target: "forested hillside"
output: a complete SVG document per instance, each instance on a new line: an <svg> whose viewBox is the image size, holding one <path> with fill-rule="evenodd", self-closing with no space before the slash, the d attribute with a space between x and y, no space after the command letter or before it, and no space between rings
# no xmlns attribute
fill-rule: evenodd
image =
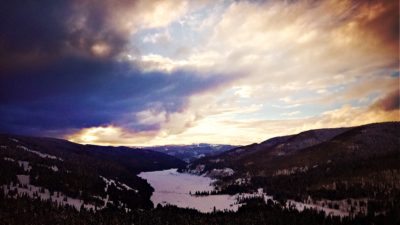
<svg viewBox="0 0 400 225"><path fill-rule="evenodd" d="M143 225L172 224L176 225L185 224L201 225L206 224L272 224L302 224L306 225L323 224L400 224L400 122L376 124L347 128L312 130L295 135L273 138L262 143L236 148L214 156L205 157L194 162L187 166L183 161L168 155L150 150L121 147L105 147L89 145L81 145L58 139L29 137L10 135L0 135L0 224L139 224ZM273 201L256 196L243 198L238 211L217 211L210 213L201 213L192 209L184 209L173 206L154 206L150 199L153 189L147 182L136 175L140 172L174 168L215 178L215 192L192 193L194 195L250 193L261 189L267 194L273 196ZM339 216L328 215L318 208L337 210ZM313 209L299 209L296 202L304 203Z"/></svg>
<svg viewBox="0 0 400 225"><path fill-rule="evenodd" d="M274 138L258 144L238 148L219 155L198 160L188 166L188 171L219 178L217 185L218 191L212 194L226 193L230 194L253 191L262 188L270 195L283 201L290 199L342 210L354 215L360 213L366 214L370 213L383 214L394 205L400 194L400 122L367 125L350 128L328 129L306 131L296 135ZM230 170L230 174L221 172Z"/></svg>
<svg viewBox="0 0 400 225"><path fill-rule="evenodd" d="M9 196L16 196L27 195L31 197L38 197L44 200L50 200L59 204L72 206L78 209L82 207L89 209L101 209L109 206L119 208L126 211L139 208L147 209L154 207L150 200L152 188L146 181L136 176L141 171L157 170L183 167L185 163L171 156L153 151L123 147L107 147L87 145L81 145L58 139L29 137L9 135L0 135L0 181L1 189Z"/></svg>

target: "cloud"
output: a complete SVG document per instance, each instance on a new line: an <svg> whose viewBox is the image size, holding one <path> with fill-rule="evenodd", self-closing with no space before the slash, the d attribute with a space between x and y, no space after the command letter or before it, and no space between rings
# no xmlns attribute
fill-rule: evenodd
<svg viewBox="0 0 400 225"><path fill-rule="evenodd" d="M238 87L234 87L234 89L237 89L234 94L242 98L247 98L251 97L253 90L252 90L253 88L249 86L242 86Z"/></svg>
<svg viewBox="0 0 400 225"><path fill-rule="evenodd" d="M161 33L157 33L150 35L148 35L143 38L143 42L145 43L149 43L156 44L156 43L161 44L166 44L171 41L171 34L170 36L169 32L165 32Z"/></svg>
<svg viewBox="0 0 400 225"><path fill-rule="evenodd" d="M104 134L96 131L103 128L93 128L85 129L67 138L70 140L82 143L86 143L108 145L116 145L125 144L138 146L143 145L149 146L166 144L170 143L179 144L185 144L200 143L206 140L210 143L235 144L240 145L254 143L258 143L270 138L278 136L293 134L312 129L356 126L369 123L391 121L398 121L400 118L400 110L394 110L389 112L381 110L372 110L369 108L359 108L345 105L338 109L327 111L319 116L297 119L267 120L237 120L232 117L228 118L220 115L203 117L198 120L194 126L190 126L182 132L172 135L161 132L153 133L148 132L142 133L137 133L117 128L117 132L112 132L112 139L110 139L108 134Z"/></svg>
<svg viewBox="0 0 400 225"><path fill-rule="evenodd" d="M0 14L0 126L2 132L69 137L74 141L86 143L140 145L203 142L242 144L261 141L269 137L315 128L355 125L371 122L398 120L398 75L398 51L398 1L379 1L357 2L348 0L332 1L210 1L112 0L98 1L90 0L58 2L45 0L38 2L2 1L0 5L4 12ZM301 112L302 119L293 117Z"/></svg>
<svg viewBox="0 0 400 225"><path fill-rule="evenodd" d="M167 121L179 121L177 117L191 95L216 87L227 80L220 77L202 77L182 71L168 76L164 73L142 71L138 64L121 60L120 54L132 49L132 35L140 30L161 28L180 18L188 9L188 3L184 1L100 1L84 0L64 2L53 1L31 2L1 2L0 8L7 9L0 16L0 115L3 119L0 123L1 131L25 134L60 136L88 127L106 127L111 124L139 132L151 130L158 131L162 119L155 120L151 118L146 119L138 112L148 112L156 104ZM170 122L173 132L179 132L181 125ZM155 37L159 42L161 37Z"/></svg>
<svg viewBox="0 0 400 225"><path fill-rule="evenodd" d="M68 140L79 143L86 144L109 145L118 145L116 146L123 145L128 146L133 145L141 143L146 143L154 134L151 132L134 132L125 130L122 128L110 125L108 126L96 127L83 129L72 135L68 136Z"/></svg>
<svg viewBox="0 0 400 225"><path fill-rule="evenodd" d="M340 1L332 1L327 0L315 2L304 1L286 2L278 1L260 2L240 1L229 4L215 23L210 33L197 33L204 40L198 45L192 46L189 55L184 58L176 58L172 55L154 54L142 54L142 69L152 71L157 70L169 73L183 69L196 71L206 75L211 71L221 75L233 75L241 78L237 82L236 86L262 86L252 95L259 96L267 96L294 95L306 88L310 91L329 96L332 89L340 87L346 90L333 94L339 99L353 84L368 82L384 74L383 68L390 72L398 69L398 55L395 47L398 42L398 20L394 20L397 14L397 4L389 1L380 1L364 3L344 0ZM396 79L386 80L392 83L397 83ZM378 24L389 24L379 28Z"/></svg>
<svg viewBox="0 0 400 225"><path fill-rule="evenodd" d="M398 89L396 89L396 90L377 100L370 108L373 110L379 110L388 111L399 110L400 108L400 90Z"/></svg>
<svg viewBox="0 0 400 225"><path fill-rule="evenodd" d="M9 76L0 77L0 114L2 118L0 125L2 131L27 134L46 134L46 131L79 129L85 127L102 126L110 124L124 126L128 129L145 130L152 128L157 129L157 125L143 122L143 117L135 117L135 113L148 110L157 105L160 111L165 113L167 117L175 117L174 113L179 112L184 108L190 96L215 88L227 81L217 77L203 77L185 73L179 73L167 76L161 73L151 73L143 74L126 63L120 63L111 61L105 62L100 59L92 59L70 58L48 67Z"/></svg>
<svg viewBox="0 0 400 225"><path fill-rule="evenodd" d="M45 0L38 2L30 1L26 2L8 1L3 1L0 6L3 10L0 16L0 76L9 73L17 69L44 66L56 60L61 59L66 56L97 57L107 57L112 58L118 56L129 47L131 35L141 29L163 27L176 20L186 12L187 1L146 1L142 0L136 1L125 0L121 1L108 0L99 2L91 0L73 1L62 2Z"/></svg>
<svg viewBox="0 0 400 225"><path fill-rule="evenodd" d="M280 115L287 117L292 117L301 113L300 111L294 111L290 112L283 113Z"/></svg>

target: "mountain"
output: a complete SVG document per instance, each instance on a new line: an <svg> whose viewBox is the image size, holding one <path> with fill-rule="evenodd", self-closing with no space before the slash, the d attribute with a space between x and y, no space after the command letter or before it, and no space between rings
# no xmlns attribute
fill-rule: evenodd
<svg viewBox="0 0 400 225"><path fill-rule="evenodd" d="M369 212L384 213L386 209L391 207L400 194L400 122L386 122L346 128L311 130L297 134L269 139L259 144L254 144L237 148L223 153L219 155L202 158L188 165L187 170L193 173L202 174L219 178L217 185L218 193L226 193L230 194L253 191L262 188L269 194L279 199L294 199L315 204L331 204L338 208L355 213L366 213L369 206ZM363 205L366 207L356 207L355 204Z"/></svg>
<svg viewBox="0 0 400 225"><path fill-rule="evenodd" d="M399 149L400 122L391 122L387 123L381 123L349 128L342 128L322 129L305 131L298 134L272 138L261 143L236 148L218 155L206 157L198 160L188 165L188 169L205 166L203 170L196 171L202 173L215 169L228 167L240 171L251 172L260 175L271 175L282 169L288 169L288 167L311 167L322 163L337 161L344 161L354 159L369 158L372 156L384 155L388 153L397 153Z"/></svg>
<svg viewBox="0 0 400 225"><path fill-rule="evenodd" d="M63 140L50 138L29 137L3 134L0 138L0 188L9 196L19 196L26 195L32 198L39 198L43 200L50 200L58 204L71 206L79 209L83 207L87 209L101 209L106 207L120 209L128 211L140 208L144 209L153 207L150 197L153 189L146 181L136 176L139 172L175 168L181 168L185 166L184 162L171 156L161 153L148 150L123 147L109 147L89 145L82 145Z"/></svg>
<svg viewBox="0 0 400 225"><path fill-rule="evenodd" d="M154 150L155 151L165 153L169 155L173 156L182 160L189 163L190 162L203 157L216 155L234 148L239 146L227 145L214 144L210 144L200 143L202 144L182 145L171 145L159 146L145 147L144 149Z"/></svg>
<svg viewBox="0 0 400 225"><path fill-rule="evenodd" d="M355 127L311 130L297 134L273 138L260 143L235 148L216 155L210 155L193 161L187 165L184 161L163 153L167 147L160 147L159 152L147 149L137 149L125 147L108 147L89 145L82 145L58 139L20 136L4 134L0 136L0 224L139 224L143 225L172 224L258 224L300 224L304 225L329 224L341 225L360 224L400 224L400 122L388 122ZM243 203L237 211L214 212L205 214L192 209L184 209L168 205L154 207L150 199L154 190L146 181L136 175L143 171L163 170L170 168L178 168L193 173L214 177L216 190L212 192L201 192L202 195L247 193L238 202ZM343 213L346 217L326 216L320 209ZM249 195L260 192L261 187L268 196ZM220 196L208 196L217 201ZM170 152L179 152L179 147ZM191 148L184 148L184 152ZM177 182L177 189L181 188Z"/></svg>
<svg viewBox="0 0 400 225"><path fill-rule="evenodd" d="M302 132L296 135L290 135L278 137L271 138L259 144L253 144L248 146L238 147L219 155L215 157L209 157L211 158L227 160L230 159L233 161L239 161L247 157L252 155L258 156L259 154L264 155L266 151L270 156L280 156L293 154L299 150L316 145L331 139L336 136L348 130L350 128L334 128L332 129L323 129L313 130Z"/></svg>

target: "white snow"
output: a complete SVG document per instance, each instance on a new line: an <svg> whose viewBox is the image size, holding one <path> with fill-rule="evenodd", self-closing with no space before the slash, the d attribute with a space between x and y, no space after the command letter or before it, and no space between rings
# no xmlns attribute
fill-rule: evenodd
<svg viewBox="0 0 400 225"><path fill-rule="evenodd" d="M49 168L55 172L58 172L59 170L57 166L54 165Z"/></svg>
<svg viewBox="0 0 400 225"><path fill-rule="evenodd" d="M125 189L129 191L130 190L132 190L138 193L138 190L134 189L127 185L121 182L113 180L114 179L108 179L102 176L99 177L106 183L104 190L107 193L109 186L114 185L118 190L122 190ZM104 203L102 207L99 209L104 208L105 208L108 203L112 203L114 202L109 200L109 195L107 194L105 199L99 196L94 196L97 198L103 201ZM129 210L131 209L127 209L125 210Z"/></svg>
<svg viewBox="0 0 400 225"><path fill-rule="evenodd" d="M7 161L15 162L16 161L12 158L6 157L2 158Z"/></svg>
<svg viewBox="0 0 400 225"><path fill-rule="evenodd" d="M250 178L237 178L234 183L237 185L241 185L248 184L250 182Z"/></svg>
<svg viewBox="0 0 400 225"><path fill-rule="evenodd" d="M62 161L64 160L60 158L55 156L43 153L33 150L30 149L24 146L20 145L18 145L17 148L30 152L37 155L42 158L47 158L54 159Z"/></svg>
<svg viewBox="0 0 400 225"><path fill-rule="evenodd" d="M109 200L109 196L107 193L106 198L102 198L101 196L92 196L98 199L103 201L103 205L100 207L98 207L98 209L102 209L106 207L108 203L111 203L112 205L113 201Z"/></svg>
<svg viewBox="0 0 400 225"><path fill-rule="evenodd" d="M221 169L215 169L211 170L208 174L207 172L207 176L214 177L223 177L232 176L234 174L234 170L230 168L225 168Z"/></svg>
<svg viewBox="0 0 400 225"><path fill-rule="evenodd" d="M32 168L29 164L29 162L27 161L20 161L19 159L18 164L20 167L23 167L24 171L29 172Z"/></svg>
<svg viewBox="0 0 400 225"><path fill-rule="evenodd" d="M319 205L303 203L301 202L297 202L293 200L288 200L286 204L286 207L294 206L297 210L301 212L302 211L305 209L312 209L325 212L325 215L327 215L343 217L349 216L349 213L347 212L335 209L332 209L327 207L323 207Z"/></svg>
<svg viewBox="0 0 400 225"><path fill-rule="evenodd" d="M184 208L191 208L196 209L201 212L212 212L214 207L217 210L231 210L236 211L239 207L238 200L245 197L259 196L263 196L265 201L271 200L275 202L272 196L267 195L262 189L258 189L258 193L248 193L233 195L234 196L224 195L194 196L189 194L198 191L211 191L215 189L212 185L215 180L205 176L201 176L185 173L178 173L176 169L172 169L168 170L148 172L143 172L138 175L140 177L147 180L155 190L150 198L154 205L160 204L163 205L169 204ZM326 215L331 215L343 217L349 215L349 213L345 211L330 208L315 204L310 204L288 200L286 206L287 207L295 207L298 211L302 211L307 208L325 212Z"/></svg>
<svg viewBox="0 0 400 225"><path fill-rule="evenodd" d="M16 190L19 196L27 195L31 198L35 198L37 197L42 200L50 200L57 203L61 205L69 205L74 207L79 211L82 205L87 209L91 209L96 210L95 206L91 204L84 204L83 200L79 199L71 198L59 192L54 192L52 196L48 189L30 184L30 175L17 175L18 180L20 184L24 185L23 187L19 187L12 183L8 185L4 185L0 186L0 189L2 189L6 195L11 191Z"/></svg>
<svg viewBox="0 0 400 225"><path fill-rule="evenodd" d="M295 167L287 169L278 170L272 175L274 176L287 175L285 176L298 173L303 173L307 171L308 171L308 167L306 166L304 167Z"/></svg>
<svg viewBox="0 0 400 225"><path fill-rule="evenodd" d="M21 183L23 185L28 185L30 182L30 176L28 175L17 175L17 178L20 184Z"/></svg>
<svg viewBox="0 0 400 225"><path fill-rule="evenodd" d="M23 171L29 172L32 168L29 164L29 162L27 161L22 161L18 160L17 162L19 166L23 168L25 170ZM6 157L2 158L7 161L14 162L16 162L16 160L12 158Z"/></svg>
<svg viewBox="0 0 400 225"><path fill-rule="evenodd" d="M16 143L19 143L19 140L12 138L10 138L10 140Z"/></svg>
<svg viewBox="0 0 400 225"><path fill-rule="evenodd" d="M314 201L310 198L307 202L309 204L313 204L319 206L331 208L334 207L339 211L341 212L345 212L350 216L354 216L358 214L366 215L368 210L368 198L359 198L355 199L353 198L337 200L331 200L325 199Z"/></svg>
<svg viewBox="0 0 400 225"><path fill-rule="evenodd" d="M122 190L125 189L129 191L130 190L132 190L136 192L137 194L138 190L132 188L124 183L117 181L116 181L112 179L108 179L102 176L99 177L106 183L106 185L104 189L106 193L108 191L108 187L112 185L114 185L118 190Z"/></svg>
<svg viewBox="0 0 400 225"><path fill-rule="evenodd" d="M103 180L106 184L106 186L104 190L106 192L108 191L108 187L112 185L116 186L118 189L118 186L117 186L115 181L112 179L108 179L102 176L100 176L101 180L102 178Z"/></svg>
<svg viewBox="0 0 400 225"><path fill-rule="evenodd" d="M102 201L103 201L103 205L100 207L98 207L98 209L102 209L106 207L108 203L112 203L114 202L109 200L109 196L107 193L106 198L102 198L101 196L93 196L93 197L98 199Z"/></svg>
<svg viewBox="0 0 400 225"><path fill-rule="evenodd" d="M120 186L124 187L126 190L134 190L135 192L139 192L138 191L123 183L119 182L118 182Z"/></svg>
<svg viewBox="0 0 400 225"><path fill-rule="evenodd" d="M36 166L38 166L46 168L55 172L58 172L59 170L59 168L55 165L50 166L42 164L36 164Z"/></svg>
<svg viewBox="0 0 400 225"><path fill-rule="evenodd" d="M205 165L201 164L197 165L195 169L187 171L192 174L196 174L200 175L204 170L205 169Z"/></svg>
<svg viewBox="0 0 400 225"><path fill-rule="evenodd" d="M147 180L155 190L151 196L151 200L155 205L160 204L164 205L169 204L184 208L191 208L199 210L201 212L212 212L215 206L215 210L231 210L236 211L239 206L237 203L237 196L221 195L197 196L190 195L190 192L193 193L197 191L210 191L214 190L212 183L215 181L208 177L195 175L186 173L178 173L176 168L168 170L149 172L143 172L138 175L140 177Z"/></svg>

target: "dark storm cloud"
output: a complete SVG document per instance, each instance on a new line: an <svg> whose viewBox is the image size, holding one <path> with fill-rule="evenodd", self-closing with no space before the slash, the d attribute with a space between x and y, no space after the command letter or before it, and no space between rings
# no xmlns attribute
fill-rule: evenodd
<svg viewBox="0 0 400 225"><path fill-rule="evenodd" d="M92 1L69 1L47 0L40 1L26 0L19 1L1 1L0 6L0 71L2 75L12 72L16 69L28 69L46 65L67 55L78 55L82 57L91 57L93 45L100 42L108 44L111 48L108 56L112 57L122 51L127 42L128 37L126 33L116 29L111 28L107 23L109 16L104 4L96 4Z"/></svg>
<svg viewBox="0 0 400 225"><path fill-rule="evenodd" d="M60 50L67 35L64 25L64 21L68 18L68 6L62 1L44 1L40 4L35 3L35 1L1 1L0 6L0 68L3 76L7 69L24 66L30 64L36 63L52 55L56 55Z"/></svg>
<svg viewBox="0 0 400 225"><path fill-rule="evenodd" d="M168 75L157 73L142 74L127 64L114 62L105 62L101 60L84 60L83 59L66 59L50 66L30 72L21 73L10 76L0 77L0 115L1 119L0 126L3 132L26 133L45 133L49 131L64 129L76 129L93 126L97 126L128 121L120 121L130 115L132 122L135 118L133 113L143 110L150 105L155 103L168 113L182 110L188 96L220 84L223 80L210 77L204 78L184 73L179 73ZM127 127L134 129L148 129L148 127ZM162 91L165 87L169 87L168 92ZM126 124L118 124L122 126L130 126Z"/></svg>
<svg viewBox="0 0 400 225"><path fill-rule="evenodd" d="M355 1L354 5L358 6L360 5L365 7L365 14L369 16L360 17L360 24L364 29L368 31L373 35L377 35L386 46L392 50L398 57L399 41L399 26L399 1L387 0L373 0L371 1Z"/></svg>
<svg viewBox="0 0 400 225"><path fill-rule="evenodd" d="M38 135L45 134L58 136L68 132L86 127L115 124L131 129L139 130L148 129L157 129L157 126L147 127L137 125L134 114L155 103L168 113L182 110L188 97L193 94L215 86L224 81L220 78L203 78L183 72L177 72L173 74L151 73L143 74L130 63L117 61L115 57L125 49L129 35L126 30L110 26L110 8L112 1L97 2L93 1L65 1L49 0L37 1L24 0L20 1L1 1L0 8L0 132L7 132ZM105 44L111 49L107 55L100 57L93 52L93 46L98 43ZM132 5L135 1L119 1L119 6ZM132 118L128 122L125 118Z"/></svg>
<svg viewBox="0 0 400 225"><path fill-rule="evenodd" d="M375 109L387 111L397 110L400 109L400 90L398 89L396 90L391 92L387 94L383 97L377 100L371 107L373 109Z"/></svg>

